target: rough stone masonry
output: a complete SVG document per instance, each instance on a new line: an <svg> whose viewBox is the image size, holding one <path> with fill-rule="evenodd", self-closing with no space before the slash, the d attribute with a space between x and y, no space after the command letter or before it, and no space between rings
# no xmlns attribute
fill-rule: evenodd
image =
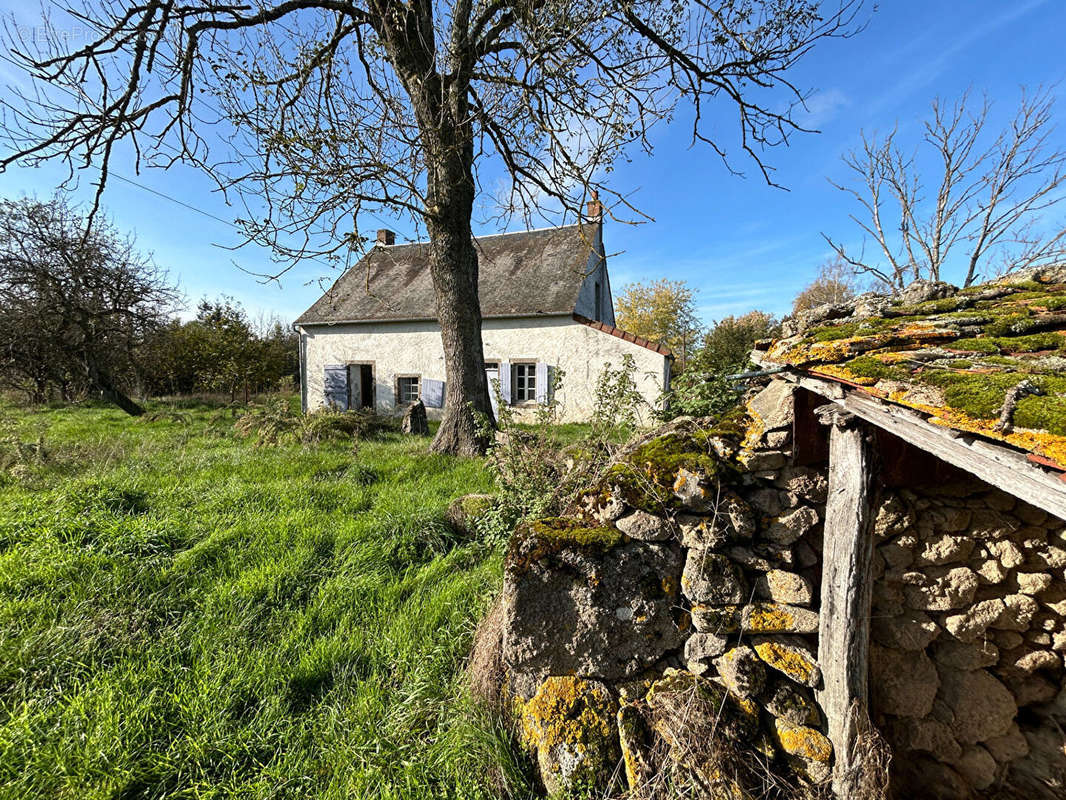
<svg viewBox="0 0 1066 800"><path fill-rule="evenodd" d="M792 385L776 380L749 400L746 416L725 424L682 419L632 445L562 516L526 524L513 537L505 565L503 654L513 708L548 791L579 785L607 786L621 774L634 798L667 797L681 786L710 798L756 797L772 789L820 785L830 776L833 755L816 692L820 685L817 638L821 543L827 488L825 465L794 466ZM984 798L1006 782L1036 797L1062 797L1066 791L1066 695L1062 688L1066 627L1066 538L1063 522L975 480L962 478L946 485L879 490L876 513L870 683L872 720L893 750L892 782L898 797Z"/></svg>

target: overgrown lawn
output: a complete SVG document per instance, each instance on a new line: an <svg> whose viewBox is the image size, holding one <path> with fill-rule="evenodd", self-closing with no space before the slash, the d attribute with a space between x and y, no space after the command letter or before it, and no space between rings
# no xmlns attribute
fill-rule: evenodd
<svg viewBox="0 0 1066 800"><path fill-rule="evenodd" d="M475 624L499 583L499 554L452 531L442 517L451 498L491 487L482 461L428 455L425 440L391 435L365 442L262 447L234 438L232 411L156 409L152 419L134 420L112 410L88 408L29 412L0 409L5 464L0 476L0 798L477 798L493 796L489 774L498 767L517 796L529 791L502 732L478 713L463 691L462 668Z"/></svg>

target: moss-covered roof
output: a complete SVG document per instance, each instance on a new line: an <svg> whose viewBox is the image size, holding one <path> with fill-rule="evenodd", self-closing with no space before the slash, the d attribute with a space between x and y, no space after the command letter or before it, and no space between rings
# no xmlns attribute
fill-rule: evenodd
<svg viewBox="0 0 1066 800"><path fill-rule="evenodd" d="M865 296L845 307L825 307L803 321L802 330L772 343L760 361L790 366L804 372L857 386L871 395L927 413L932 423L1001 440L1066 468L1066 265L1029 270L993 282L958 290L943 284L927 284L900 300Z"/></svg>

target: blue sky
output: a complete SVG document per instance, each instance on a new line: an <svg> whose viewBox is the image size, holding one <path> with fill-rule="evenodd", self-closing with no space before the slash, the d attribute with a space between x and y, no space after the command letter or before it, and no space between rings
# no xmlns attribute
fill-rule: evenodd
<svg viewBox="0 0 1066 800"><path fill-rule="evenodd" d="M685 115L656 131L654 157L639 155L613 172L612 183L655 221L637 226L609 224L606 233L615 295L626 283L663 277L686 280L697 289L701 314L707 322L758 308L781 315L829 254L822 231L855 246L862 241L847 215L854 210L848 198L826 181L847 178L839 157L858 143L860 132L887 131L898 122L902 136L917 137L921 120L934 96L954 99L968 88L994 99L993 122L1001 124L1017 104L1020 86L1055 85L1059 142L1066 132L1066 64L1061 55L1066 6L1061 0L923 0L882 0L864 32L849 40L821 42L790 77L813 92L804 122L822 133L794 136L792 144L766 153L786 191L767 186L752 165L737 156L735 164L747 173L746 179L732 176L706 147L690 147ZM328 266L312 260L293 269L277 284L264 284L247 273L270 270L270 254L257 248L223 249L240 241L234 228L116 179L105 194L105 206L120 228L135 231L140 244L179 279L191 306L200 296L233 295L254 313L273 312L290 321L317 298L322 282L337 278ZM116 163L115 171L225 220L235 217L204 176L185 166L133 175L131 167ZM64 172L47 166L36 170L16 169L0 175L0 196L49 195ZM15 11L23 24L32 24L25 0L0 0L4 14ZM731 151L737 147L732 128L723 128L723 141ZM371 231L379 225L369 219L360 226Z"/></svg>

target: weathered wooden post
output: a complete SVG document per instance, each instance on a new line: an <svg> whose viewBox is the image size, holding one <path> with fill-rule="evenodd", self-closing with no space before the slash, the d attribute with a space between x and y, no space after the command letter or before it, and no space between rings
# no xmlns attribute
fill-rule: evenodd
<svg viewBox="0 0 1066 800"><path fill-rule="evenodd" d="M850 800L857 797L863 774L862 754L857 751L858 738L868 726L868 669L872 579L871 570L872 542L870 494L871 478L870 452L865 431L857 418L835 403L815 409L822 423L830 426L828 495L825 516L818 657L823 677L823 688L819 693L819 701L827 717L828 736L834 748L833 793L838 800Z"/></svg>

